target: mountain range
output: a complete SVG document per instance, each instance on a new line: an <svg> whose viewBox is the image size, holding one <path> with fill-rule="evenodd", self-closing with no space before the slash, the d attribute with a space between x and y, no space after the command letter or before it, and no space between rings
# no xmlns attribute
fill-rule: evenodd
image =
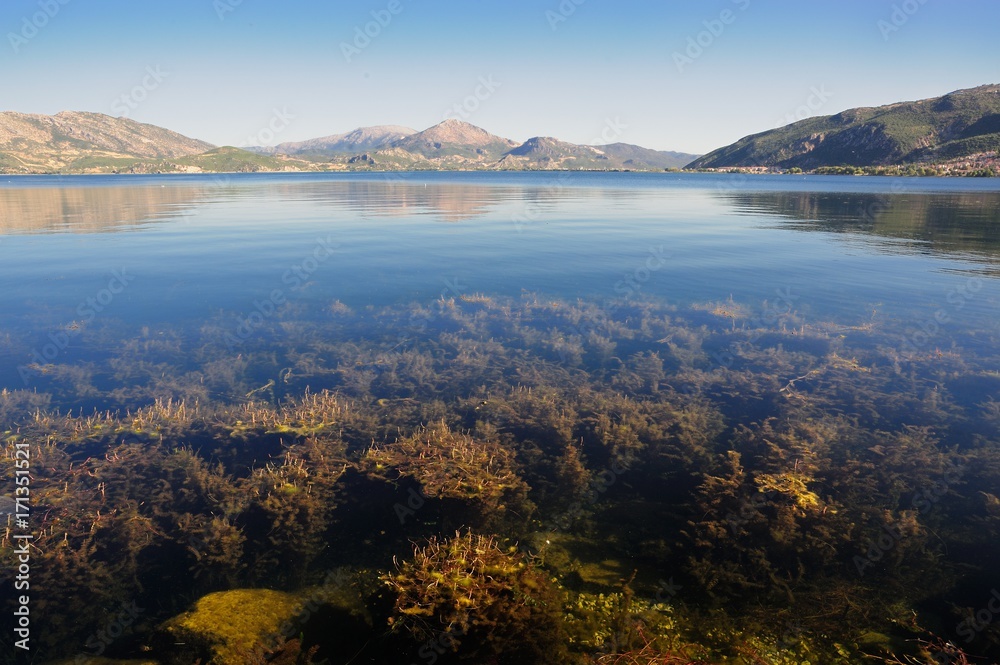
<svg viewBox="0 0 1000 665"><path fill-rule="evenodd" d="M96 113L62 112L52 116L0 112L0 173L116 173L252 171L389 170L409 169L432 170L539 170L562 169L605 170L659 170L681 168L698 155L653 150L621 143L605 146L581 146L541 136L520 144L459 120L446 120L421 132L402 126L374 126L305 141L251 148L217 147L156 126Z"/></svg>
<svg viewBox="0 0 1000 665"><path fill-rule="evenodd" d="M578 145L547 137L534 137L520 144L463 121L449 119L423 131L397 126L379 126L356 129L352 132L301 142L279 144L272 148L251 148L261 154L288 156L306 160L327 162L334 167L396 169L475 169L528 170L551 169L616 170L660 170L681 168L697 156L685 153L653 150L623 143L598 146Z"/></svg>
<svg viewBox="0 0 1000 665"><path fill-rule="evenodd" d="M395 125L373 126L299 142L289 142L270 147L218 147L156 126L96 113L62 111L53 116L0 112L0 173L114 173L253 171L474 170L632 170L659 171L672 169L906 173L954 173L994 176L1000 172L1000 85L986 85L924 100L846 110L834 115L808 118L783 127L749 136L703 156L649 149L629 144L580 145L538 135L520 144L463 121L449 119L422 131Z"/></svg>

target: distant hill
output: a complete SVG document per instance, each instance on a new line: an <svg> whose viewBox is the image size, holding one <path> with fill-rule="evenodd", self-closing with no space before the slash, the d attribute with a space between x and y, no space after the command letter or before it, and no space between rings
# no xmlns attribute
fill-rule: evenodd
<svg viewBox="0 0 1000 665"><path fill-rule="evenodd" d="M699 155L672 151L659 151L624 143L615 143L595 147L604 153L610 159L619 161L623 167L638 169L680 169L699 157Z"/></svg>
<svg viewBox="0 0 1000 665"><path fill-rule="evenodd" d="M169 163L164 165L164 170L199 170L205 172L252 172L294 170L299 170L300 162L263 155L256 154L242 149L226 146L211 150L201 154L173 160ZM170 169L171 165L177 169Z"/></svg>
<svg viewBox="0 0 1000 665"><path fill-rule="evenodd" d="M549 137L534 137L507 152L498 162L498 167L505 169L603 169L614 168L607 156L595 148L573 144Z"/></svg>
<svg viewBox="0 0 1000 665"><path fill-rule="evenodd" d="M349 132L298 142L286 142L271 148L253 150L272 154L329 156L348 153L352 154L384 148L398 140L417 133L417 130L395 125L386 125L359 128Z"/></svg>
<svg viewBox="0 0 1000 665"><path fill-rule="evenodd" d="M233 147L225 146L207 151L201 154L182 157L174 159L155 160L151 159L86 157L76 162L74 170L60 172L107 173L222 173L292 171L306 170L310 167L309 163L282 156L262 155Z"/></svg>
<svg viewBox="0 0 1000 665"><path fill-rule="evenodd" d="M398 140L392 143L392 148L429 159L453 158L452 160L477 162L494 161L513 148L517 147L517 143L494 135L481 128L466 122L448 119L430 128Z"/></svg>
<svg viewBox="0 0 1000 665"><path fill-rule="evenodd" d="M975 88L956 91L940 97L873 108L856 108L830 116L809 118L777 129L749 136L691 162L687 168L777 167L810 170L823 167L846 166L862 167L944 162L1000 151L1000 85L986 85Z"/></svg>
<svg viewBox="0 0 1000 665"><path fill-rule="evenodd" d="M0 170L10 173L37 172L87 171L91 164L101 162L113 163L139 159L170 159L203 153L215 146L159 127L97 113L63 111L53 116L0 112Z"/></svg>

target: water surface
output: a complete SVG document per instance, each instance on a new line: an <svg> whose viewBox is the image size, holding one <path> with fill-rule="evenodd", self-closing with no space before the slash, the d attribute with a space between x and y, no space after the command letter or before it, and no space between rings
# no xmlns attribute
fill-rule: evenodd
<svg viewBox="0 0 1000 665"><path fill-rule="evenodd" d="M17 368L31 362L55 334L70 328L72 341L59 355L58 363L80 363L107 355L119 340L162 334L166 328L189 339L209 322L232 330L274 295L281 311L299 320L319 322L333 300L351 307L398 305L477 293L516 298L527 292L565 300L605 301L616 298L649 298L683 307L728 298L759 311L783 293L807 316L855 324L875 317L913 331L940 309L955 310L958 289L977 288L939 333L934 344L946 346L954 333L997 326L1000 227L1000 187L992 180L618 174L474 174L11 177L0 183L0 265L3 348L0 357L0 382L11 388L25 387ZM106 290L116 271L125 271L128 287L99 310L85 304Z"/></svg>
<svg viewBox="0 0 1000 665"><path fill-rule="evenodd" d="M425 609L399 606L390 626L375 595L410 556L414 545L468 528L545 569L532 591L500 589L504 597L532 596L550 579L567 605L515 603L510 620L525 607L542 608L546 636L590 662L621 638L635 649L681 650L710 662L858 662L866 653L915 662L915 634L949 655L1000 581L1000 270L1000 182L989 180L667 174L473 173L451 174L15 177L0 182L0 422L7 446L31 449L34 550L31 585L49 612L37 638L47 656L95 655L82 646L129 602L152 609L114 653L171 662L205 661L194 640L158 637L156 626L211 591L245 588L299 591L339 570L373 622L306 624L294 632L332 663L413 662L426 640L452 624L448 615L417 622L414 642L398 627ZM1000 632L982 627L963 648L996 662ZM465 643L464 662L486 662L478 644ZM656 644L614 632L634 623ZM11 577L0 572L0 598L13 598ZM3 538L0 556L14 570L12 542ZM489 589L495 578L465 582ZM414 594L438 588L420 581Z"/></svg>

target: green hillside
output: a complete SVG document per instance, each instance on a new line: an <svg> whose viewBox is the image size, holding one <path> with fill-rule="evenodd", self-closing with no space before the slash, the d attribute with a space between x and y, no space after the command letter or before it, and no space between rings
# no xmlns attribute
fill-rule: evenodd
<svg viewBox="0 0 1000 665"><path fill-rule="evenodd" d="M851 109L831 116L810 118L787 126L747 137L693 161L687 168L771 167L811 169L833 166L852 166L863 167L942 162L1000 150L1000 85L987 85L971 89L957 91L941 97L880 107Z"/></svg>
<svg viewBox="0 0 1000 665"><path fill-rule="evenodd" d="M266 155L258 154L237 148L227 146L214 149L201 154L177 159L172 161L178 165L198 168L203 171L220 172L243 172L276 171L287 170L291 165L302 166L297 160L288 160Z"/></svg>

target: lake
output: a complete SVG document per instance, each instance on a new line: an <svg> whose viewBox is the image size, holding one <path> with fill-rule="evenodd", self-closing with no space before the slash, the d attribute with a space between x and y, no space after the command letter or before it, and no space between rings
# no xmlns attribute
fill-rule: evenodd
<svg viewBox="0 0 1000 665"><path fill-rule="evenodd" d="M653 299L682 307L729 298L756 312L784 293L804 316L856 325L873 319L896 327L905 338L943 308L951 320L934 334L933 346L949 346L953 337L971 330L997 330L1000 262L1000 189L994 180L903 179L669 174L416 174L61 177L10 177L0 184L0 274L6 287L0 295L4 343L0 357L0 383L10 388L49 388L45 379L22 368L40 359L58 365L100 361L123 341L176 333L189 341L209 324L238 335L237 329L281 344L274 322L285 315L318 324L333 300L351 307L398 305L473 294L519 298L525 293L567 300ZM53 338L65 333L72 341L52 359ZM120 270L128 282L119 294L106 291ZM274 294L280 314L261 322L255 311L271 309ZM70 393L62 405L79 404Z"/></svg>
<svg viewBox="0 0 1000 665"><path fill-rule="evenodd" d="M48 469L35 482L51 540L91 544L81 515L137 513L150 524L147 536L118 534L103 553L129 571L113 590L82 580L65 612L75 621L93 604L158 599L158 622L208 591L261 585L295 591L332 565L387 570L416 543L467 528L511 539L580 600L621 591L624 578L649 613L669 601L685 640L707 642L693 617L720 605L743 630L768 606L781 630L756 644L806 657L803 645L832 659L839 651L903 653L908 612L949 640L971 630L970 653L997 654L995 628L963 623L952 609L984 607L1000 578L994 565L1000 545L1000 181L968 179L609 173L373 173L6 177L0 183L0 419L9 441L34 440ZM186 488L159 509L149 487L176 477L178 446L201 460L248 505L217 489L194 501ZM199 522L211 514L241 535L238 551L211 559L189 541L224 537ZM52 655L102 622L92 617L51 634ZM285 502L329 500L279 517L265 498L280 490ZM791 598L814 610L789 643L787 623L798 619ZM302 528L295 535L275 536L290 519ZM599 650L603 641L578 637L569 642ZM419 466L437 455L460 466ZM391 639L384 653L410 653ZM123 655L134 655L136 644L117 644Z"/></svg>

